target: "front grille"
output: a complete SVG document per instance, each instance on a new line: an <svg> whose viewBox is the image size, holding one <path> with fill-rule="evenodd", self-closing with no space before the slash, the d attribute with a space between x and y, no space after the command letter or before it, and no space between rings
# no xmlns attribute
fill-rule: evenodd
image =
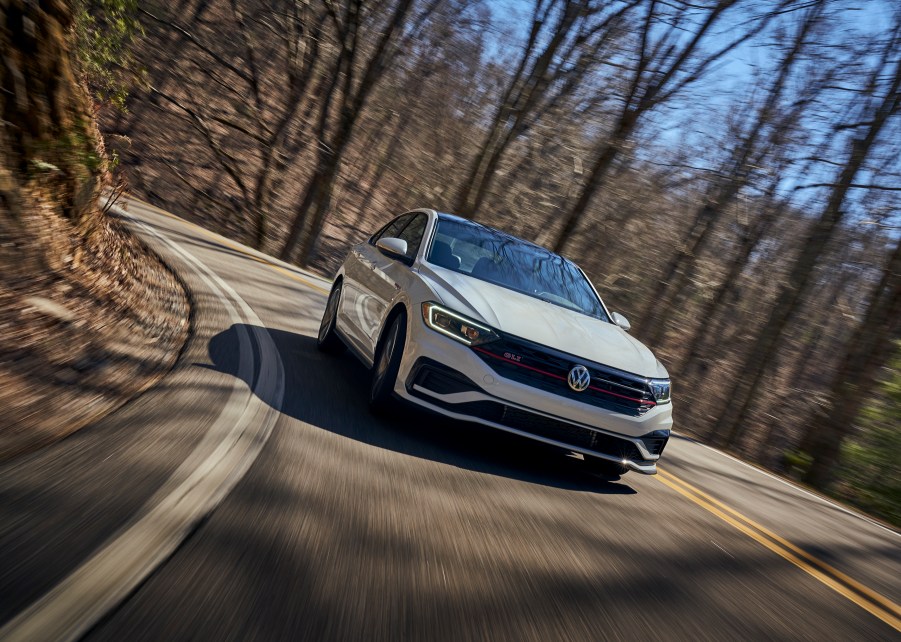
<svg viewBox="0 0 901 642"><path fill-rule="evenodd" d="M499 423L504 425L540 436L558 441L581 448L594 450L595 437L597 433L586 428L533 413L515 407L505 406Z"/></svg>
<svg viewBox="0 0 901 642"><path fill-rule="evenodd" d="M571 399L630 416L640 416L656 405L654 398L647 380L600 364L591 363L569 354L557 351L522 339L506 336L500 340L473 348L478 356L502 377ZM577 363L587 367L591 377L589 388L582 392L572 391L567 382L568 373Z"/></svg>
<svg viewBox="0 0 901 642"><path fill-rule="evenodd" d="M641 453L633 442L602 433L585 427L498 402L487 400L455 404L424 396L430 402L454 412L486 420L533 435L550 439L575 448L613 456L619 459L627 459L640 462L644 460Z"/></svg>

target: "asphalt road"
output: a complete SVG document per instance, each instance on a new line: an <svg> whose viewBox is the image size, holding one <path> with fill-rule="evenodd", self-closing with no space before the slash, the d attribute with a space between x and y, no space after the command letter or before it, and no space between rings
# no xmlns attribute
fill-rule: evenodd
<svg viewBox="0 0 901 642"><path fill-rule="evenodd" d="M592 476L570 455L510 436L409 411L390 420L374 419L366 409L367 372L351 356L325 357L316 351L314 338L329 283L134 202L125 220L182 276L193 297L192 337L175 370L162 383L113 415L51 447L0 466L0 639L185 640L307 639L450 640L758 639L901 640L901 535L688 439L672 439L657 477L630 474L615 484Z"/></svg>

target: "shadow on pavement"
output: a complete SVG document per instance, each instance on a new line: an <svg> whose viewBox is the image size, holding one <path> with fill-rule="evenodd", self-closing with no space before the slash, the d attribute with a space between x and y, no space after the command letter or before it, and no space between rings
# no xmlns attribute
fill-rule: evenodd
<svg viewBox="0 0 901 642"><path fill-rule="evenodd" d="M264 402L284 414L333 433L381 448L466 469L543 485L578 491L611 494L634 494L636 490L624 483L613 483L590 473L581 461L573 458L564 451L477 424L453 421L418 410L402 408L390 419L375 418L368 410L369 373L350 353L335 358L317 351L315 338L287 331L264 328L271 336L284 364L285 376L285 393L280 403L275 399L260 397ZM238 324L210 339L209 353L214 370L237 376ZM253 336L254 326L243 326ZM253 381L244 381L253 389Z"/></svg>

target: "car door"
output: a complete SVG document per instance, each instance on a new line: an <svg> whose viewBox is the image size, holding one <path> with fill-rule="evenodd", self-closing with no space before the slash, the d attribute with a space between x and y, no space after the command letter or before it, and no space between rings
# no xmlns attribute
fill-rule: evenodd
<svg viewBox="0 0 901 642"><path fill-rule="evenodd" d="M402 230L384 234L379 238L393 236L407 241L407 251L408 263L383 255L373 244L370 255L373 266L366 278L361 280L361 286L367 296L365 300L368 307L363 316L366 322L364 330L366 334L365 340L369 349L368 356L374 357L376 345L380 335L381 327L389 306L399 291L409 287L413 274L408 264L418 255L429 217L423 213L416 213L408 221Z"/></svg>
<svg viewBox="0 0 901 642"><path fill-rule="evenodd" d="M371 286L372 274L377 258L382 256L375 246L375 242L382 237L396 237L412 218L412 214L404 214L391 221L366 242L357 245L351 248L345 267L342 296L339 309L339 326L346 339L363 355L371 358L370 334L372 326L379 324L379 317L374 317L379 308L372 299Z"/></svg>

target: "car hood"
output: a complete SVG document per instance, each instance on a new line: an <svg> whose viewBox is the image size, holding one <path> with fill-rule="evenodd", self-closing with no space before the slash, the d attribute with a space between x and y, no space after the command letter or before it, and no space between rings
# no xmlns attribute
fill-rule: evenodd
<svg viewBox="0 0 901 642"><path fill-rule="evenodd" d="M438 302L506 333L611 367L642 376L663 378L668 376L665 369L649 349L618 326L475 278L436 266L423 265L418 272L435 295Z"/></svg>

